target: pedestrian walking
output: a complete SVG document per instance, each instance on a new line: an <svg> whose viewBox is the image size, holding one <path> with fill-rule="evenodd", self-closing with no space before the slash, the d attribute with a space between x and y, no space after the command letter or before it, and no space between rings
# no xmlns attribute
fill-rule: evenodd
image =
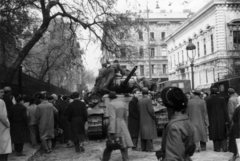
<svg viewBox="0 0 240 161"><path fill-rule="evenodd" d="M128 110L129 108L128 124L128 128L132 139L133 145L134 145L132 149L135 150L137 150L138 141L139 133L140 123L138 107L138 99L140 92L140 90L138 89L134 89L132 93L133 93L133 97L131 101L129 103Z"/></svg>
<svg viewBox="0 0 240 161"><path fill-rule="evenodd" d="M59 114L59 129L60 127L63 131L63 135L61 139L61 142L64 143L70 139L68 134L67 133L67 125L68 121L66 116L65 115L66 110L69 104L67 101L68 96L67 98L67 96L63 96L62 100L63 99L59 104L58 107L59 105L58 109L59 108L58 112Z"/></svg>
<svg viewBox="0 0 240 161"><path fill-rule="evenodd" d="M240 96L238 97L237 98L237 103L238 101L237 107L234 112L233 114L232 121L232 125L229 136L229 152L232 152L233 154L232 158L228 161L235 161L237 157L238 153L238 150L236 144L236 138L240 138Z"/></svg>
<svg viewBox="0 0 240 161"><path fill-rule="evenodd" d="M7 111L6 106L3 100L1 98L0 101L0 161L7 161L8 159L8 154L11 153L12 153L11 137L10 134L10 123L7 116Z"/></svg>
<svg viewBox="0 0 240 161"><path fill-rule="evenodd" d="M114 137L114 136L118 137L122 137L122 149L119 150L121 150L122 158L123 161L128 161L128 148L134 147L133 146L133 145L130 134L128 129L127 122L127 111L128 111L127 107L123 101L115 99L117 98L117 97L115 92L111 91L109 94L110 103L108 105L106 109L106 116L109 117L108 136L110 137ZM109 161L112 151L113 150L107 147L106 147L103 153L103 156L102 161Z"/></svg>
<svg viewBox="0 0 240 161"><path fill-rule="evenodd" d="M214 147L214 151L219 152L222 150L222 151L226 152L227 150L227 134L228 128L227 130L229 123L229 119L226 104L224 98L220 97L217 93L218 93L218 88L216 87L211 87L211 94L207 100L206 99L208 113L209 121L209 139L212 140L213 140Z"/></svg>
<svg viewBox="0 0 240 161"><path fill-rule="evenodd" d="M185 113L187 106L188 99L187 98L180 88L176 87L167 87L162 90L161 95L162 101L165 106L166 106L168 113L169 121L164 131L162 142L162 148L160 151L156 152L156 155L158 159L162 158L162 161L191 161L191 157L194 153L195 149L194 136L195 134L193 125L186 114Z"/></svg>
<svg viewBox="0 0 240 161"><path fill-rule="evenodd" d="M237 101L238 94L236 92L234 87L229 87L228 90L228 94L230 97L228 101L228 111L230 122L232 119L234 111L237 107L238 102Z"/></svg>
<svg viewBox="0 0 240 161"><path fill-rule="evenodd" d="M41 103L37 106L36 113L36 121L38 126L40 138L41 140L42 148L46 153L50 153L52 150L52 140L50 140L54 138L54 114L57 114L58 112L56 108L50 103L46 100L46 94L41 93L39 97L41 101Z"/></svg>
<svg viewBox="0 0 240 161"><path fill-rule="evenodd" d="M11 107L9 112L10 112L9 118L11 126L10 130L11 134L11 139L14 145L17 157L18 156L24 156L26 155L22 153L24 144L25 142L26 144L29 140L29 134L28 123L27 110L25 106L23 104L23 97L19 96L16 99L16 104Z"/></svg>
<svg viewBox="0 0 240 161"><path fill-rule="evenodd" d="M197 144L197 151L205 151L206 149L206 143L208 139L207 132L207 128L209 125L208 114L207 112L206 101L200 98L201 94L201 91L197 89L196 88L193 92L192 90L193 95L194 95L192 99L188 100L187 109L186 111L189 118L192 123L193 124L196 131L195 140L194 140ZM200 147L199 145L200 143Z"/></svg>
<svg viewBox="0 0 240 161"><path fill-rule="evenodd" d="M80 95L78 92L74 92L72 95L72 96L74 100L68 106L68 108L66 114L67 117L69 122L71 123L72 139L72 140L74 143L75 148L76 152L84 152L83 144L85 139L85 124L87 120L88 117L87 110L86 106L84 102L80 101Z"/></svg>
<svg viewBox="0 0 240 161"><path fill-rule="evenodd" d="M28 124L30 133L30 137L31 143L33 148L36 148L37 144L38 130L36 122L36 113L37 105L35 104L35 100L36 101L34 97L30 97L29 100L29 105L27 107L29 116L28 114Z"/></svg>
<svg viewBox="0 0 240 161"><path fill-rule="evenodd" d="M147 88L144 88L142 91L142 98L139 99L138 104L138 108L140 116L140 129L141 143L141 147L142 151L146 151L149 152L153 151L153 145L152 140L157 138L157 134L156 119L154 111L152 106L152 102L150 98L148 96L149 93Z"/></svg>
<svg viewBox="0 0 240 161"><path fill-rule="evenodd" d="M6 105L7 111L8 112L13 105L13 100L12 102L13 97L11 93L11 88L9 87L4 87L4 93L2 97L2 98Z"/></svg>

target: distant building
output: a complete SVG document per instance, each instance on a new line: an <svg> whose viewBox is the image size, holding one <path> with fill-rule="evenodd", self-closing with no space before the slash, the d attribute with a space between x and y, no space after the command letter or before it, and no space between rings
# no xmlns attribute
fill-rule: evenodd
<svg viewBox="0 0 240 161"><path fill-rule="evenodd" d="M194 80L195 88L209 88L212 83L220 79L224 76L232 75L239 72L240 56L239 57L240 41L240 19L239 15L240 3L239 1L221 0L212 0L207 4L198 12L191 17L186 21L166 39L168 50L168 72L170 80L179 79L191 79L191 69L189 60L187 56L186 46L187 46L189 38L193 39L193 43L196 45L194 64Z"/></svg>
<svg viewBox="0 0 240 161"><path fill-rule="evenodd" d="M131 39L136 39L131 43L134 43L135 48L135 52L130 54L124 50L120 51L120 55L121 56L117 57L109 52L106 48L102 47L103 56L101 61L103 62L107 60L113 61L116 59L118 59L122 67L131 70L135 65L138 66L137 73L138 77L144 77L149 78L149 72L151 72L152 79L155 81L164 81L168 79L167 70L167 66L168 62L167 57L167 45L165 39L168 35L177 29L182 23L182 22L186 20L190 12L189 10L185 10L185 11L181 13L167 12L164 10L159 11L154 13L150 11L148 19L147 17L147 13L140 12L141 16L145 22L149 21L149 34L150 42L149 47L151 59L151 71L149 71L149 55L147 50L148 48L148 33L147 29L143 27L142 29L137 31L133 30L130 31ZM129 39L124 40L128 41Z"/></svg>

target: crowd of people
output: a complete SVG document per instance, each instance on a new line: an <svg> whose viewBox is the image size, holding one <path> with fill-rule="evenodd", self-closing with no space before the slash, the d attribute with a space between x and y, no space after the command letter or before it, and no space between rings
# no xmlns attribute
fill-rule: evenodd
<svg viewBox="0 0 240 161"><path fill-rule="evenodd" d="M57 139L62 143L66 143L66 146L71 147L75 146L76 152L84 152L83 144L85 133L85 123L87 120L87 109L85 103L80 98L80 93L76 92L72 93L71 96L58 96L55 94L49 95L45 92L41 92L33 95L13 95L10 86L0 90L0 160L4 161L8 160L8 154L14 152L18 156L26 156L23 152L24 144L30 142L33 148L37 148L37 144L41 144L41 149L47 153L51 153L56 144Z"/></svg>
<svg viewBox="0 0 240 161"><path fill-rule="evenodd" d="M234 87L228 87L229 99L221 97L217 87L210 87L210 95L197 89L185 94L180 88L174 87L166 87L161 93L162 105L167 108L169 122L165 126L162 138L161 150L157 150L156 155L158 159L167 160L191 160L190 158L194 153L207 150L206 144L209 139L213 141L213 147L215 152L232 152L233 156L229 161L235 161L238 153L235 139L240 137L240 120L240 97L238 96ZM50 153L56 144L57 138L61 143L65 143L70 147L75 147L76 152L84 152L85 130L85 124L88 120L88 112L87 107L84 101L80 99L80 93L75 92L70 96L58 96L54 94L49 96L44 92L39 93L31 96L27 95L13 97L10 87L5 87L0 93L0 160L7 160L9 154L14 150L17 156L23 156L23 144L30 141L34 149L38 143L46 153ZM132 93L132 98L128 105L121 99L117 99L117 94L112 91L109 92L108 97L110 101L106 106L105 117L109 118L109 124L107 129L108 138L115 137L121 137L122 143L120 149L123 161L128 161L128 148L138 151L151 152L155 151L153 147L153 140L157 138L157 121L150 96L150 91L146 88L141 89L135 88ZM107 145L100 160L105 161L109 161L113 150Z"/></svg>

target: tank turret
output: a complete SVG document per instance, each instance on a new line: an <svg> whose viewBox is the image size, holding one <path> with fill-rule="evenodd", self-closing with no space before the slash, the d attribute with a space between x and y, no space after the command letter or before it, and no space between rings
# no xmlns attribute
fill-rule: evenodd
<svg viewBox="0 0 240 161"><path fill-rule="evenodd" d="M137 71L137 66L136 66L129 72L130 73L126 75L128 76L122 76L116 75L111 85L110 86L109 90L111 91L115 91L117 94L124 93L131 93L133 89L137 87L137 84L134 78L133 79L133 74L134 76L136 69Z"/></svg>

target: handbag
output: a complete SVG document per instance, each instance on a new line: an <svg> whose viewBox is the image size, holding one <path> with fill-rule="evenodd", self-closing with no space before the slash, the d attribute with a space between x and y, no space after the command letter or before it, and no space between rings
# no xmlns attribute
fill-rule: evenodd
<svg viewBox="0 0 240 161"><path fill-rule="evenodd" d="M106 142L106 145L108 149L114 150L121 149L123 148L122 141L122 137L112 136L108 137L108 138Z"/></svg>

